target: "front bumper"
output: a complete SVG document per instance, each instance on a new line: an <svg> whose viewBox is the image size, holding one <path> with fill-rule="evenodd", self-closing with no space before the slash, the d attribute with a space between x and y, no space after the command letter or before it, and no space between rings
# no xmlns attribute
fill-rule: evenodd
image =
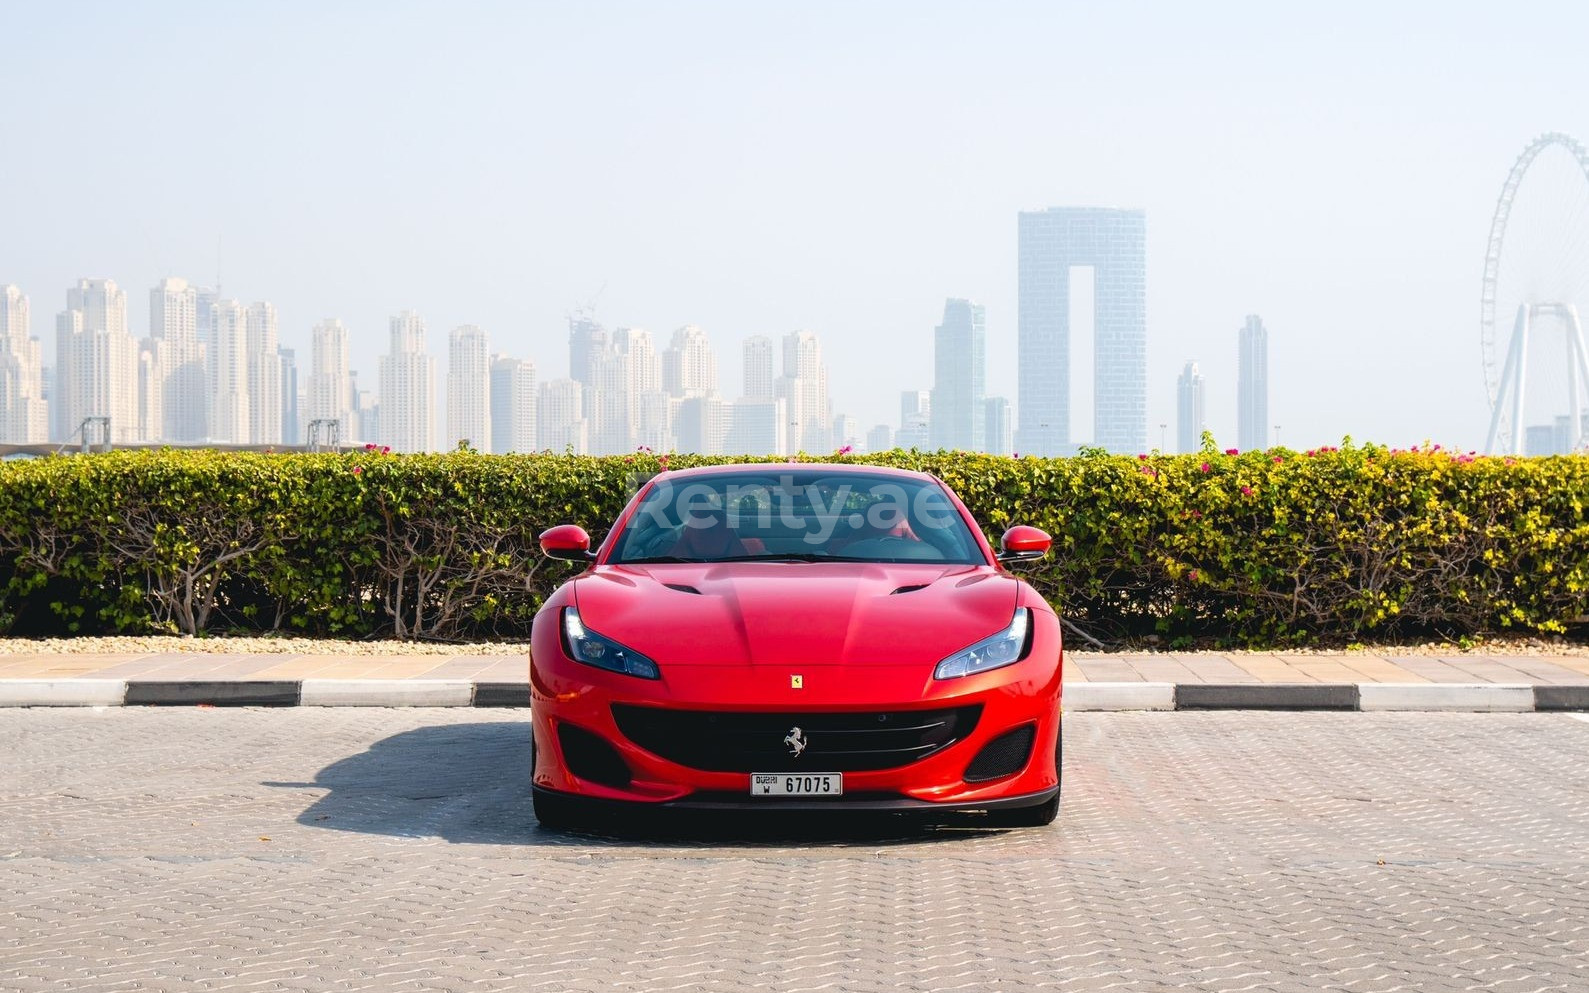
<svg viewBox="0 0 1589 993"><path fill-rule="evenodd" d="M1036 629L1032 652L1021 663L978 675L943 681L931 680L931 665L809 666L796 674L781 666L662 665L662 679L651 681L605 672L567 659L552 625L536 624L531 663L532 717L536 757L532 780L536 790L597 800L701 810L729 809L923 811L982 810L1040 804L1050 800L1059 786L1056 758L1060 729L1061 674L1057 630ZM786 772L778 767L714 772L679 764L640 746L623 734L613 714L613 704L743 713L813 714L977 707L981 711L970 733L927 757L890 768L844 772L844 796L830 799L755 797L750 794L750 772ZM628 782L599 782L573 774L563 753L559 731L565 723L597 737L619 757L628 773ZM967 768L989 742L1025 724L1036 729L1025 763L1012 773L985 781L967 782ZM805 772L839 771L813 764Z"/></svg>
<svg viewBox="0 0 1589 993"><path fill-rule="evenodd" d="M638 804L630 800L618 800L601 797L588 799L600 809L604 808L614 813L633 810L638 806L648 809L673 810L684 812L740 812L745 810L790 813L825 813L835 811L906 814L945 814L1014 809L1040 805L1051 801L1060 792L1057 786L1038 793L996 797L966 802L932 802L906 797L875 797L822 799L737 797L719 799L713 794L692 794L679 800ZM536 786L532 789L538 793L561 793Z"/></svg>

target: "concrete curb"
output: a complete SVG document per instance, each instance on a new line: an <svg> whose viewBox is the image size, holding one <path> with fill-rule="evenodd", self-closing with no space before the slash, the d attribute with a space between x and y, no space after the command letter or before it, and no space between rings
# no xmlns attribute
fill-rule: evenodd
<svg viewBox="0 0 1589 993"><path fill-rule="evenodd" d="M79 679L43 679L0 680L0 707L57 706L118 706L123 704L126 694L126 683L120 680L83 678Z"/></svg>
<svg viewBox="0 0 1589 993"><path fill-rule="evenodd" d="M466 681L429 680L331 679L307 679L302 681L299 703L305 706L428 707L466 707L472 705L474 684Z"/></svg>
<svg viewBox="0 0 1589 993"><path fill-rule="evenodd" d="M1348 684L1176 684L1164 682L1071 682L1064 688L1063 705L1066 711L1266 710L1271 711L1557 712L1589 710L1589 685L1419 684L1366 683ZM299 680L120 680L96 678L34 679L0 679L0 708L140 705L438 707L528 707L530 700L529 685L517 682L473 682L465 680L311 679Z"/></svg>
<svg viewBox="0 0 1589 993"><path fill-rule="evenodd" d="M1111 683L1076 682L1065 685L1062 692L1062 704L1065 711L1172 710L1176 708L1176 685L1172 683L1127 682Z"/></svg>
<svg viewBox="0 0 1589 993"><path fill-rule="evenodd" d="M1535 687L1528 685L1476 684L1384 684L1362 684L1360 707L1365 711L1529 712L1536 709Z"/></svg>

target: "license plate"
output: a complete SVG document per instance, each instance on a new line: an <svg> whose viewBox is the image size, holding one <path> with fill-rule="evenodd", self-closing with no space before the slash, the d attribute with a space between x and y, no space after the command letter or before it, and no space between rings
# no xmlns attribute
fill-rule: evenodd
<svg viewBox="0 0 1589 993"><path fill-rule="evenodd" d="M751 774L750 792L754 796L838 796L843 794L842 773L783 773L779 774Z"/></svg>

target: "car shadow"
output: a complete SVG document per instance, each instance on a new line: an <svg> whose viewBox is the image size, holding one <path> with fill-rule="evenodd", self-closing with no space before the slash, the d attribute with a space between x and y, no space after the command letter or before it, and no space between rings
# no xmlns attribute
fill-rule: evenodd
<svg viewBox="0 0 1589 993"><path fill-rule="evenodd" d="M847 813L840 815L761 811L710 813L659 810L638 812L632 821L612 824L601 834L573 833L541 829L534 815L530 792L531 734L528 721L434 725L398 733L321 769L312 783L266 782L273 788L326 790L297 817L298 824L322 829L409 838L438 837L454 843L555 846L602 844L663 843L691 846L746 846L918 844L964 838L968 830L978 834L1003 833L968 820L934 823L908 816Z"/></svg>

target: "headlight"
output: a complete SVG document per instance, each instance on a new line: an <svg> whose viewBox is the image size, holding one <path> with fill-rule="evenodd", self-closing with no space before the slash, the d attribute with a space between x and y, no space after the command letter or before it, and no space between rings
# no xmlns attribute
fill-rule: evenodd
<svg viewBox="0 0 1589 993"><path fill-rule="evenodd" d="M1018 607L1009 626L1002 631L944 659L937 665L934 675L935 679L947 679L984 672L1009 665L1021 660L1026 653L1030 623L1030 609Z"/></svg>
<svg viewBox="0 0 1589 993"><path fill-rule="evenodd" d="M647 679L660 679L659 669L653 661L611 639L583 627L577 607L565 607L562 616L562 628L565 651L576 661L601 669Z"/></svg>

